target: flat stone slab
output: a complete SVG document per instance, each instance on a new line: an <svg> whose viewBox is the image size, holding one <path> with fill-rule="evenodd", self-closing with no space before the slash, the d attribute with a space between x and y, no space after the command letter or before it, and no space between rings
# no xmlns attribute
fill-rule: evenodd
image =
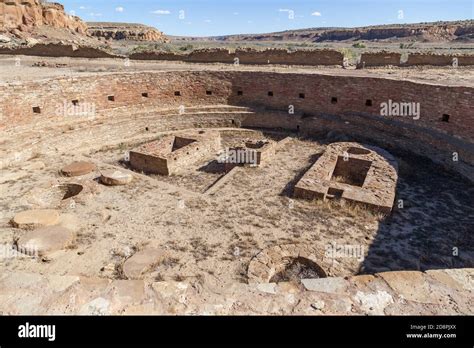
<svg viewBox="0 0 474 348"><path fill-rule="evenodd" d="M433 292L427 280L428 276L420 272L412 271L401 271L397 272L388 272L376 274L386 281L389 286L398 294L402 296L407 300L422 303L430 303L437 304L438 302L437 294Z"/></svg>
<svg viewBox="0 0 474 348"><path fill-rule="evenodd" d="M96 168L95 164L89 162L81 161L77 161L79 162L74 162L66 166L61 169L61 173L66 176L71 177L80 176L88 174L96 170Z"/></svg>
<svg viewBox="0 0 474 348"><path fill-rule="evenodd" d="M306 290L311 291L321 292L335 294L345 294L347 290L348 286L348 282L343 278L337 277L335 278L327 278L305 279L301 280L301 284L302 283Z"/></svg>
<svg viewBox="0 0 474 348"><path fill-rule="evenodd" d="M136 253L125 262L123 266L123 270L128 279L139 279L142 275L164 259L165 253L160 249L150 248L146 248Z"/></svg>
<svg viewBox="0 0 474 348"><path fill-rule="evenodd" d="M101 175L100 180L103 184L111 186L114 186L125 185L129 183L133 180L133 175L117 170L108 170L101 172Z"/></svg>
<svg viewBox="0 0 474 348"><path fill-rule="evenodd" d="M28 255L35 256L42 256L49 253L64 249L71 245L74 241L75 237L75 233L68 229L60 226L49 226L33 230L28 232L19 239L17 243L19 251Z"/></svg>
<svg viewBox="0 0 474 348"><path fill-rule="evenodd" d="M44 209L40 209L36 210L30 210L18 213L14 217L11 222L14 227L21 228L32 228L46 226L54 225L58 223L60 214L58 210Z"/></svg>

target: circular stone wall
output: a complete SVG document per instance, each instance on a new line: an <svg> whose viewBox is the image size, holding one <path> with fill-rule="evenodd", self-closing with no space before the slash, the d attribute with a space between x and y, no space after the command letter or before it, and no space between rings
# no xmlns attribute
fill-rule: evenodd
<svg viewBox="0 0 474 348"><path fill-rule="evenodd" d="M324 248L320 247L311 247L303 245L293 244L286 244L273 247L263 250L250 261L247 274L249 284L289 281L301 279L322 278L333 275L331 272L331 263L329 259L325 257Z"/></svg>

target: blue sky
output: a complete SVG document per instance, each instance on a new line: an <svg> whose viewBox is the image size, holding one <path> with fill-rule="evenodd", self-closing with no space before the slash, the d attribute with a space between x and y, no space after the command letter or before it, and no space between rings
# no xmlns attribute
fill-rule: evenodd
<svg viewBox="0 0 474 348"><path fill-rule="evenodd" d="M141 23L153 26L170 35L203 36L251 33L261 33L315 27L349 27L381 24L425 22L429 21L470 19L474 18L474 0L286 0L170 0L166 1L152 0L58 0L65 5L67 11L77 15L87 21L108 21Z"/></svg>

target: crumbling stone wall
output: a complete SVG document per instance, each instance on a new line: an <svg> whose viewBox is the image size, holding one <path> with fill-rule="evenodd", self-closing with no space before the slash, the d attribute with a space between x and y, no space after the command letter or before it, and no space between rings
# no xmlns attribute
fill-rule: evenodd
<svg viewBox="0 0 474 348"><path fill-rule="evenodd" d="M334 50L300 50L292 52L281 49L272 49L261 51L253 49L237 49L235 55L239 60L240 63L245 64L277 64L300 65L337 65L342 66L344 58L343 54Z"/></svg>
<svg viewBox="0 0 474 348"><path fill-rule="evenodd" d="M51 43L49 44L38 44L28 47L7 48L7 47L0 48L0 54L15 55L39 56L52 57L65 57L88 58L116 58L117 56L106 52L100 49L92 47L69 45Z"/></svg>
<svg viewBox="0 0 474 348"><path fill-rule="evenodd" d="M190 53L186 56L184 58L186 62L207 63L234 63L234 55L226 49L221 49L217 48L215 49L196 50Z"/></svg>
<svg viewBox="0 0 474 348"><path fill-rule="evenodd" d="M458 66L463 66L474 65L474 56L470 55L445 55L422 53L413 53L408 56L408 59L404 66L430 65L433 66L453 66L456 57Z"/></svg>
<svg viewBox="0 0 474 348"><path fill-rule="evenodd" d="M383 52L376 52L364 53L361 55L359 63L357 64L357 68L371 67L378 66L386 66L390 65L395 66L401 66L401 53L381 51Z"/></svg>
<svg viewBox="0 0 474 348"><path fill-rule="evenodd" d="M334 50L301 50L292 52L282 49L256 50L254 49L238 49L234 52L224 49L205 49L201 50L196 50L188 54L177 54L165 52L140 52L131 54L129 59L146 60L165 60L206 63L227 63L252 64L273 64L296 65L333 65L342 66L344 58L343 54Z"/></svg>
<svg viewBox="0 0 474 348"><path fill-rule="evenodd" d="M129 55L129 58L133 60L156 60L177 61L183 61L186 59L186 55L182 54L177 54L169 52L137 52Z"/></svg>

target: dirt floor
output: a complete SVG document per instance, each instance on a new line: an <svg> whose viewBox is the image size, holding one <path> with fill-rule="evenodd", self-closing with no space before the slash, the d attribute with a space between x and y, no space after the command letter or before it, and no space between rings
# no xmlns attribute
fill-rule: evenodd
<svg viewBox="0 0 474 348"><path fill-rule="evenodd" d="M346 69L339 67L283 66L262 66L221 64L219 63L207 64L159 61L131 61L124 59L110 59L54 58L23 56L16 56L0 55L0 82L17 82L54 77L69 76L74 77L86 75L122 72L151 71L200 71L204 70L225 71L239 70L252 71L272 71L286 73L296 73L300 72L348 76L359 76L392 78L400 80L413 81L459 86L474 86L474 69L470 67L461 67L457 68L447 67L414 67L408 68L386 67L357 70L353 67Z"/></svg>
<svg viewBox="0 0 474 348"><path fill-rule="evenodd" d="M216 157L194 164L185 175L166 177L133 172L136 179L128 186L110 187L99 184L97 172L77 180L61 177L57 170L72 160L71 153L42 152L27 162L5 169L1 188L3 193L0 244L12 244L24 232L8 225L15 213L31 207L54 208L60 206L62 212L74 215L79 221L78 237L73 247L44 259L16 258L3 262L2 269L10 271L24 271L44 274L96 276L113 279L123 279L122 264L128 257L148 245L166 249L168 256L145 275L149 280L190 280L197 278L216 284L246 282L246 270L251 258L267 247L285 243L355 245L362 247L366 259L345 258L334 261L332 275L346 275L394 270L418 270L461 267L473 267L474 253L472 231L474 227L474 208L470 202L474 193L472 185L424 160L397 153L400 169L397 202L402 199L403 203L387 220L362 208L338 204L296 200L291 197L293 186L324 150L325 139L301 139L292 134L264 134L259 131L229 129L221 131L223 147L231 146L241 140L270 138L277 141L291 135L293 139L279 149L270 164L259 168L242 168L211 195L206 191L223 173L203 170ZM128 169L124 155L135 145L125 143L104 149L99 146L75 155L93 161L102 170L110 168ZM64 202L51 189L52 183L75 183L85 186L81 194ZM463 251L453 259L453 247Z"/></svg>

